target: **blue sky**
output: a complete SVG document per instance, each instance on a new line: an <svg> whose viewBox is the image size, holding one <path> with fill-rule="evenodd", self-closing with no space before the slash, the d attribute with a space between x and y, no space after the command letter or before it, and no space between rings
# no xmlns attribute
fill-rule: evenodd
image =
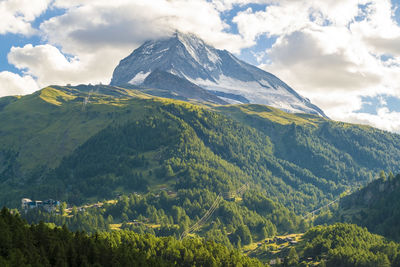
<svg viewBox="0 0 400 267"><path fill-rule="evenodd" d="M17 46L21 47L27 44L31 44L36 45L45 44L46 40L40 36L40 34L29 35L10 33L0 34L0 71L9 71L17 73L22 75L22 70L20 70L13 65L8 63L7 56L12 46ZM63 15L67 11L64 9L50 8L47 9L36 18L32 22L32 27L38 29L41 23L55 16Z"/></svg>
<svg viewBox="0 0 400 267"><path fill-rule="evenodd" d="M400 0L330 0L320 1L298 0L154 0L92 0L2 0L0 4L0 14L5 21L0 27L0 96L30 93L50 84L108 83L114 68L120 60L146 40L164 37L174 29L195 34L217 48L230 50L240 58L276 75L320 107L333 119L370 125L391 131L400 132Z"/></svg>

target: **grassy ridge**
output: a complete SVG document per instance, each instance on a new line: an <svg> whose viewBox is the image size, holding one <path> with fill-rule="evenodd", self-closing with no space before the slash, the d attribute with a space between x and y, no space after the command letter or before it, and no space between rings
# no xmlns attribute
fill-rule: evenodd
<svg viewBox="0 0 400 267"><path fill-rule="evenodd" d="M63 157L67 155L93 135L103 129L112 122L116 120L128 120L132 115L138 118L148 112L154 112L141 105L141 101L147 97L141 93L141 98L119 98L93 93L88 98L89 104L84 106L84 99L90 95L75 89L47 87L36 93L6 102L0 113L0 119L2 123L0 143L0 148L4 150L11 150L19 152L18 159L22 172L33 169L39 165L44 165L55 168ZM129 114L124 109L127 105L131 106Z"/></svg>

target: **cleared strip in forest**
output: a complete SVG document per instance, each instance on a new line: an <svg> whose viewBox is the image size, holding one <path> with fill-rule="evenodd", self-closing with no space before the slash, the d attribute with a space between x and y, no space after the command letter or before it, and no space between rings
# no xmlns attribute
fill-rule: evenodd
<svg viewBox="0 0 400 267"><path fill-rule="evenodd" d="M207 212L192 226L181 234L180 239L181 240L186 237L190 233L195 231L202 227L204 224L212 215L218 207L221 201L225 198L232 198L238 195L240 195L244 193L244 192L248 187L248 182L241 187L235 191L223 192L219 194Z"/></svg>
<svg viewBox="0 0 400 267"><path fill-rule="evenodd" d="M317 209L310 212L303 216L303 219L305 219L311 215L313 217L315 214L317 212L335 203L342 198L340 197L331 202Z"/></svg>

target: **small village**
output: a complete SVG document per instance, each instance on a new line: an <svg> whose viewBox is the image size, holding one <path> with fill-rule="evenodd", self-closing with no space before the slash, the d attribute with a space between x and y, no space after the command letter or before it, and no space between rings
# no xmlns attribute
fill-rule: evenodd
<svg viewBox="0 0 400 267"><path fill-rule="evenodd" d="M291 248L297 245L301 239L303 234L291 234L283 236L278 236L267 238L260 242L250 244L242 247L243 253L249 256L256 257L271 265L275 265L279 264L283 262L285 256ZM312 258L306 258L302 259L309 263L312 262Z"/></svg>
<svg viewBox="0 0 400 267"><path fill-rule="evenodd" d="M50 213L56 211L57 207L59 207L61 203L60 201L51 199L45 200L43 201L39 200L31 201L33 200L27 198L23 198L21 201L21 206L23 211L27 214L28 210L34 209L41 208L46 211Z"/></svg>

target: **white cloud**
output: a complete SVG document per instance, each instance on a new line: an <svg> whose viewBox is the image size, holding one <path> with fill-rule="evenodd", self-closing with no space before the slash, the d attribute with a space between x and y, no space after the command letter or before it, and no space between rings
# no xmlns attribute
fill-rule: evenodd
<svg viewBox="0 0 400 267"><path fill-rule="evenodd" d="M297 32L281 37L269 51L268 51L272 64L263 67L274 73L277 73L282 78L306 95L315 91L336 91L344 93L352 91L358 91L362 90L366 94L370 88L374 88L381 83L381 78L378 74L375 69L370 67L370 64L377 64L377 59L361 48L357 39L353 39L352 35L344 29L332 27L330 29L318 30L305 30Z"/></svg>
<svg viewBox="0 0 400 267"><path fill-rule="evenodd" d="M8 57L9 62L26 73L37 78L38 84L42 87L52 84L63 84L70 83L72 84L87 83L102 81L103 77L103 68L96 68L96 64L107 64L107 59L103 58L98 61L87 57L84 63L75 57L69 58L62 54L56 47L47 44L35 46L29 44L22 47L12 47Z"/></svg>
<svg viewBox="0 0 400 267"><path fill-rule="evenodd" d="M249 4L267 4L271 2L270 0L212 0L212 2L216 8L218 10L223 12L224 11L231 10L235 5L242 6Z"/></svg>
<svg viewBox="0 0 400 267"><path fill-rule="evenodd" d="M41 14L47 9L51 1L52 0L4 0L0 2L0 34L12 33L17 34L31 35L35 33L35 31L30 24Z"/></svg>
<svg viewBox="0 0 400 267"><path fill-rule="evenodd" d="M359 13L358 5L368 1L369 0L326 0L322 1L318 0L265 0L260 2L268 4L264 11L253 12L251 8L237 14L233 20L238 26L239 32L248 39L254 40L258 35L263 34L279 36L304 29L314 25L322 26L327 24L331 24L345 26L355 18ZM234 2L247 2L249 1L232 1ZM231 1L222 1L230 3Z"/></svg>
<svg viewBox="0 0 400 267"><path fill-rule="evenodd" d="M0 97L11 95L23 95L31 93L39 89L39 88L35 80L31 76L27 75L21 76L17 74L6 71L2 71L4 72L0 72Z"/></svg>
<svg viewBox="0 0 400 267"><path fill-rule="evenodd" d="M220 14L213 4L204 0L155 0L151 1L143 0L130 1L126 0L104 1L62 1L54 2L54 7L63 7L68 9L65 14L45 22L40 27L51 43L61 45L68 53L79 52L88 52L99 47L112 46L133 48L150 39L166 36L177 30L184 32L192 32L211 44L226 49L237 52L242 48L254 44L251 42L247 43L238 35L230 34L225 31L230 27L220 19Z"/></svg>
<svg viewBox="0 0 400 267"><path fill-rule="evenodd" d="M400 56L400 28L393 18L394 14L393 13L394 11L390 1L377 1L375 2L371 2L366 9L365 14L368 19L352 24L351 27L352 32L360 35L371 50L372 51L377 54L391 54L396 56Z"/></svg>
<svg viewBox="0 0 400 267"><path fill-rule="evenodd" d="M239 33L244 36L246 40L255 40L260 34L266 34L269 36L277 36L295 31L305 27L308 22L308 13L306 8L300 8L297 4L289 3L287 6L280 6L274 5L266 7L266 11L261 11L255 12L250 8L242 12L240 12L234 17L233 22L237 24Z"/></svg>
<svg viewBox="0 0 400 267"><path fill-rule="evenodd" d="M388 131L400 133L400 112L389 111L388 108L381 108L377 110L377 114L359 113L355 113L345 114L345 116L339 117L336 119L340 120L358 124L370 125L371 126Z"/></svg>

